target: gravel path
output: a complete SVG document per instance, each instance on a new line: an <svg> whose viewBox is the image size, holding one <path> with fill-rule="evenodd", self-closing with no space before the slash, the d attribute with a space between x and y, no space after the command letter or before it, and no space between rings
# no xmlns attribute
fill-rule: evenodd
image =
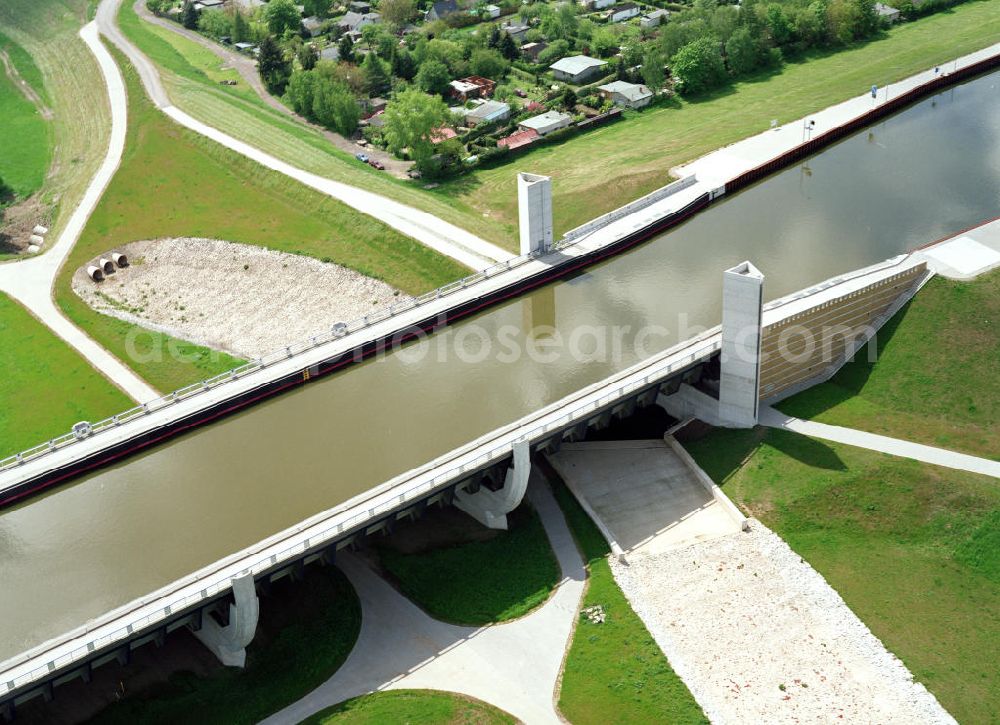
<svg viewBox="0 0 1000 725"><path fill-rule="evenodd" d="M406 297L387 284L341 266L298 255L279 252L250 245L198 238L182 238L135 242L122 248L132 264L98 284L89 279L82 267L73 276L73 290L95 310L110 315L245 358L256 358L304 338L339 321L348 321Z"/></svg>
<svg viewBox="0 0 1000 725"><path fill-rule="evenodd" d="M670 553L632 557L628 566L611 560L614 576L663 651L713 723L775 722L954 723L953 718L865 626L821 576L788 547L782 539L754 519L749 533L737 533Z"/></svg>

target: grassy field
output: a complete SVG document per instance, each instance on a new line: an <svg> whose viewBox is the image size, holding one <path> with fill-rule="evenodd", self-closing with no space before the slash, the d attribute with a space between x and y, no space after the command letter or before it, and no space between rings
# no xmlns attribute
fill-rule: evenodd
<svg viewBox="0 0 1000 725"><path fill-rule="evenodd" d="M931 466L856 448L829 444L782 431L758 429L751 431L714 431L703 439L685 444L697 461L744 511L762 520L825 577L863 621L960 722L978 723L995 722L1000 718L1000 675L992 655L1000 649L1000 488L993 479Z"/></svg>
<svg viewBox="0 0 1000 725"><path fill-rule="evenodd" d="M996 271L973 282L956 282L936 277L878 333L876 363L869 362L869 348L859 353L856 360L842 368L833 379L780 403L780 409L795 416L902 438L1000 460L1000 378L997 374L1000 344L1000 271Z"/></svg>
<svg viewBox="0 0 1000 725"><path fill-rule="evenodd" d="M218 58L196 43L141 20L135 13L130 2L124 2L119 15L119 23L128 38L156 63L173 102L191 115L298 167L326 177L368 189L421 209L511 249L517 249L517 233L515 229L498 230L490 218L474 211L461 200L435 190L424 190L418 183L396 179L363 164L331 144L316 130L270 108L241 82L236 87L220 86L217 81L227 77Z"/></svg>
<svg viewBox="0 0 1000 725"><path fill-rule="evenodd" d="M54 115L48 131L51 137L52 149L41 197L45 204L51 207L54 221L49 224L51 238L55 238L82 196L107 147L110 124L110 113L101 75L95 60L77 34L85 22L88 3L84 0L3 0L0 4L0 32L31 57L29 65L15 51L14 58L20 72L39 93ZM6 119L0 137L0 149L7 150Z"/></svg>
<svg viewBox="0 0 1000 725"><path fill-rule="evenodd" d="M357 213L332 199L180 127L154 109L143 94L134 71L116 54L123 66L129 93L129 131L124 159L57 280L56 299L61 308L80 327L123 360L154 387L164 392L206 378L239 362L229 356L157 335L93 311L71 291L70 282L74 270L99 253L131 241L172 236L202 236L258 245L335 262L383 280L411 294L426 291L463 275L467 271L460 265L399 234L374 219Z"/></svg>
<svg viewBox="0 0 1000 725"><path fill-rule="evenodd" d="M464 541L445 546L432 545L421 550L404 552L387 544L379 545L378 552L380 564L405 595L435 618L456 624L481 625L518 618L545 602L559 579L559 568L540 519L530 507L523 505L508 517L510 529L485 539Z"/></svg>
<svg viewBox="0 0 1000 725"><path fill-rule="evenodd" d="M350 700L327 709L303 721L303 725L383 725L387 723L403 723L411 725L513 725L516 721L513 717L483 702L452 693L426 690L395 690L375 693Z"/></svg>
<svg viewBox="0 0 1000 725"><path fill-rule="evenodd" d="M39 108L21 92L17 84L0 63L0 116L3 120L3 142L0 146L0 176L20 198L29 196L42 187L52 158L50 124L43 117ZM28 53L9 38L0 33L0 48L8 57L14 73L41 96L45 91L40 72Z"/></svg>
<svg viewBox="0 0 1000 725"><path fill-rule="evenodd" d="M132 406L129 398L95 370L73 350L9 297L0 293L0 368L4 373L0 378L0 459L69 431L74 423L85 420L95 422Z"/></svg>
<svg viewBox="0 0 1000 725"><path fill-rule="evenodd" d="M554 485L554 492L580 549L588 563L589 579L582 607L601 605L606 613L604 624L592 624L582 615L577 625L565 663L558 703L560 712L575 725L600 725L642 723L707 723L707 719L629 604L613 577L607 559L609 548L607 542L570 492L560 481Z"/></svg>
<svg viewBox="0 0 1000 725"><path fill-rule="evenodd" d="M766 130L773 118L782 124L865 92L874 83L882 86L944 61L1000 41L1000 18L995 1L982 0L891 29L885 38L845 50L827 54L815 53L785 66L779 74L760 74L693 102L677 101L673 107L661 105L559 145L542 147L519 157L515 163L484 171L442 187L480 212L487 212L505 228L513 229L517 219L514 169L553 176L554 225L560 233L666 184L671 168L746 137Z"/></svg>
<svg viewBox="0 0 1000 725"><path fill-rule="evenodd" d="M106 709L91 722L108 725L142 723L187 723L230 725L255 723L302 697L326 680L340 667L352 649L360 630L361 616L360 604L352 587L338 568L328 567L321 570L312 570L299 582L281 581L276 584L272 597L262 600L257 634L247 650L246 669L224 668L207 678L181 673L156 690L127 698ZM268 605L280 596L280 606Z"/></svg>
<svg viewBox="0 0 1000 725"><path fill-rule="evenodd" d="M165 79L174 102L194 116L304 169L388 195L439 216L509 249L516 248L516 171L553 175L555 226L560 233L665 184L673 167L768 128L771 118L786 122L862 93L874 83L883 85L1000 40L1000 17L990 0L980 0L890 30L885 38L838 52L815 53L786 65L779 74L761 74L693 102L682 101L630 115L626 121L598 129L559 145L537 148L507 165L479 171L429 191L412 184L381 176L359 165L304 126L287 122L261 104L242 103L208 79L218 64L197 73L179 66L177 57L166 58L153 47L158 36L144 37L131 9L123 8L121 22L135 43L158 57L160 66L170 68ZM203 49L183 39L166 44L194 70Z"/></svg>

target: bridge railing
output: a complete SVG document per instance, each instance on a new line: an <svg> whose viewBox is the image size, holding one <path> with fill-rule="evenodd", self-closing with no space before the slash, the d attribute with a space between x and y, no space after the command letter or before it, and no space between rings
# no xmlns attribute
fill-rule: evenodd
<svg viewBox="0 0 1000 725"><path fill-rule="evenodd" d="M657 368L638 379L632 377L598 397L568 407L555 419L546 410L538 413L547 419L538 425L529 424L492 435L505 439L474 457L427 478L426 469L433 470L434 462L398 477L401 486L407 477L419 479L392 497L366 508L366 501L355 502L349 510L334 510L308 520L247 551L236 554L112 612L107 617L110 622L153 604L158 605L154 611L128 620L127 624L62 653L38 666L11 679L2 679L0 695L25 687L53 672L67 668L96 651L124 641L133 635L153 628L173 614L201 604L227 591L233 577L248 574L258 575L326 544L372 520L390 513L410 501L417 501L434 491L510 456L516 444L539 440L564 429L638 391L660 382L665 377L712 354L719 347L718 327L661 354L664 358L652 364ZM0 674L37 658L47 650L52 650L107 625L96 621L42 645L34 650L0 664ZM291 539L324 522L323 528L277 552L263 553L275 545L274 539ZM203 584L197 591L164 601L171 591L181 590L199 583ZM246 566L233 573L231 567L246 558ZM395 488L392 480L376 489ZM446 455L457 457L465 455L458 450ZM549 407L557 410L558 402Z"/></svg>

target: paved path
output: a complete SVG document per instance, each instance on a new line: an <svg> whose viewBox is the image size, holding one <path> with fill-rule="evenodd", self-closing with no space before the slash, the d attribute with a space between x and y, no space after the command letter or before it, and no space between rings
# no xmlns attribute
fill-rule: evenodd
<svg viewBox="0 0 1000 725"><path fill-rule="evenodd" d="M124 52L136 69L149 96L155 105L177 123L265 166L309 186L377 219L434 250L476 270L512 259L515 255L466 231L429 214L371 192L325 178L293 166L195 119L172 104L157 70L150 60L123 35L117 24L117 12L123 0L102 0L96 14L96 21L102 33Z"/></svg>
<svg viewBox="0 0 1000 725"><path fill-rule="evenodd" d="M1000 462L990 460L952 451L853 429L798 419L770 407L761 409L759 422L765 426L791 431L805 435L912 459L927 463L993 477L1000 478Z"/></svg>
<svg viewBox="0 0 1000 725"><path fill-rule="evenodd" d="M355 143L341 135L333 132L309 121L298 114L269 93L260 78L255 60L228 47L210 39L177 23L151 13L146 6L146 0L135 0L134 6L136 13L146 21L186 38L205 48L221 59L227 65L236 70L249 87L271 108L294 118L302 124L310 126L325 137L331 144L352 155L362 149ZM376 147L368 146L363 150L367 155L382 162L386 167L386 171L399 178L408 178L406 172L413 166L412 162L403 161Z"/></svg>
<svg viewBox="0 0 1000 725"><path fill-rule="evenodd" d="M124 149L127 121L127 104L124 83L113 58L99 40L97 26L92 22L81 29L80 36L95 56L108 89L111 107L112 127L107 154L57 241L47 253L27 260L0 266L0 289L24 305L57 335L73 347L96 368L139 403L158 397L158 393L115 357L109 353L68 320L56 306L52 297L52 288L57 274L83 230L89 218L118 167Z"/></svg>
<svg viewBox="0 0 1000 725"><path fill-rule="evenodd" d="M937 273L950 279L971 280L1000 266L1000 219L996 219L966 230L951 237L920 249L916 256L926 259L929 267Z"/></svg>
<svg viewBox="0 0 1000 725"><path fill-rule="evenodd" d="M478 628L454 626L434 620L374 573L364 562L350 555L337 559L361 598L363 616L360 637L345 663L332 678L308 695L264 721L266 725L297 723L315 712L350 698L379 690L417 688L459 692L493 704L529 724L562 723L554 707L555 693L563 658L577 614L584 587L585 573L582 561L561 512L545 482L533 477L528 494L543 522L562 571L563 580L545 605L527 616L510 623Z"/></svg>

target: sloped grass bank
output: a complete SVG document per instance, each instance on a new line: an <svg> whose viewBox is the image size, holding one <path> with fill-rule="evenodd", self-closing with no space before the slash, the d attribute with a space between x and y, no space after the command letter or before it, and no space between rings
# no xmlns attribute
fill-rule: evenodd
<svg viewBox="0 0 1000 725"><path fill-rule="evenodd" d="M453 693L424 690L394 690L375 693L349 700L322 711L304 721L302 725L383 725L387 723L404 723L411 725L513 725L517 719L486 703Z"/></svg>

